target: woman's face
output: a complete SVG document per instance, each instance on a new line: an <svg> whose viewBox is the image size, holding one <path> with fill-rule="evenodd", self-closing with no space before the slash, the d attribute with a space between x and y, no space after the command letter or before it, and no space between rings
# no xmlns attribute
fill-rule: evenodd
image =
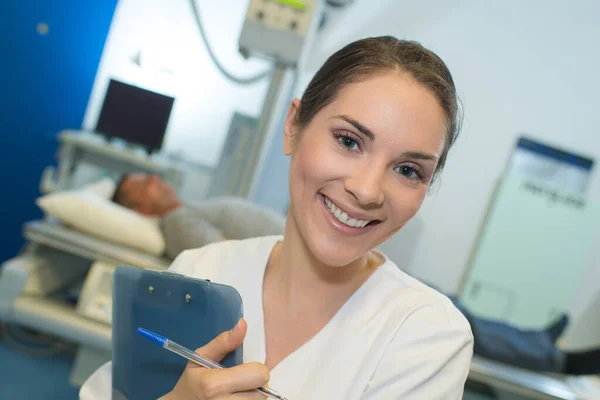
<svg viewBox="0 0 600 400"><path fill-rule="evenodd" d="M292 103L285 125L285 153L291 155L290 174L290 223L295 224L311 252L320 261L331 266L344 266L358 259L390 237L413 217L422 204L443 148L446 128L444 113L435 95L404 73L390 71L347 86L341 90L336 99L317 113L311 122L299 132L293 120L300 103L297 99Z"/></svg>

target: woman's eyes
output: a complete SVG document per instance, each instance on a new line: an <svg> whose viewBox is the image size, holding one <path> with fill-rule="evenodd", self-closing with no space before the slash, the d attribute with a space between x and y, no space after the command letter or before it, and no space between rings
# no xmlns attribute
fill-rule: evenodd
<svg viewBox="0 0 600 400"><path fill-rule="evenodd" d="M340 146L345 150L351 152L361 152L360 143L360 139L354 137L354 135L344 131L335 131L334 136ZM396 166L393 170L401 176L407 179L417 181L425 181L425 177L418 166L410 164L403 164L405 165Z"/></svg>
<svg viewBox="0 0 600 400"><path fill-rule="evenodd" d="M394 168L395 171L400 175L408 179L413 180L423 180L423 176L422 175L416 168L409 165L402 165Z"/></svg>
<svg viewBox="0 0 600 400"><path fill-rule="evenodd" d="M348 151L354 151L352 152L360 151L359 141L355 138L349 134L344 132L336 132L334 135L340 146L344 149Z"/></svg>

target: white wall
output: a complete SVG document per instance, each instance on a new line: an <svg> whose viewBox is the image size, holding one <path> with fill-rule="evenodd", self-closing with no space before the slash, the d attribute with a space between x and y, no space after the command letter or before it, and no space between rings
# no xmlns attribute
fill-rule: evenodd
<svg viewBox="0 0 600 400"><path fill-rule="evenodd" d="M357 0L352 8L334 18L322 34L306 68L300 76L299 96L311 77L327 56L345 44L362 37L389 34L402 38L417 40L438 53L447 63L452 72L465 108L465 122L462 136L452 151L441 181L426 201L421 212L423 230L415 253L406 269L448 292L455 291L460 283L488 201L519 133L526 133L545 142L600 159L600 114L598 110L600 90L598 70L600 55L598 51L600 3L593 1L561 2L505 0L501 2L466 0L455 2L424 1L412 2L389 0ZM576 311L590 298L600 280L600 260L596 257L583 281L583 289L575 307ZM590 196L600 202L600 173L595 169ZM282 169L288 165L281 159ZM273 154L282 150L274 148Z"/></svg>
<svg viewBox="0 0 600 400"><path fill-rule="evenodd" d="M83 127L92 130L96 124L108 82L111 77L156 91L175 96L176 100L165 140L166 150L207 166L213 166L217 163L233 110L253 116L259 116L268 82L266 80L252 86L240 86L229 81L219 73L210 60L193 19L192 10L188 0L120 0L115 13L88 106ZM237 44L249 0L212 1L208 0L196 0L210 42L220 61L236 76L248 76L264 70L268 64L260 60L245 61L238 53ZM142 69L136 67L131 60L139 51L141 55Z"/></svg>

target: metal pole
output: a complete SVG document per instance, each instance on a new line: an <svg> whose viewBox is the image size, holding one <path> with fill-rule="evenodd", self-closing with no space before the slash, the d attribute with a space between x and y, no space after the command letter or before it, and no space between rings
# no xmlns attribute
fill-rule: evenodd
<svg viewBox="0 0 600 400"><path fill-rule="evenodd" d="M281 89L286 69L285 64L277 63L272 76L264 101L262 111L253 140L247 150L251 152L247 164L242 170L238 172L233 192L235 194L242 197L247 197L250 193L252 183L257 170L269 126L273 118L273 113L275 109L275 105Z"/></svg>

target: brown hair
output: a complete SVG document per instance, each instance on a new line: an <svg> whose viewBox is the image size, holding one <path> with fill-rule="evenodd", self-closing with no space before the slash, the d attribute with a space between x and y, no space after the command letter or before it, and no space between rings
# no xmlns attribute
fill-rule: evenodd
<svg viewBox="0 0 600 400"><path fill-rule="evenodd" d="M129 174L122 174L122 176L117 183L115 187L115 190L111 199L111 201L128 208L132 208L133 206L126 197L123 192L122 187L126 179L128 178Z"/></svg>
<svg viewBox="0 0 600 400"><path fill-rule="evenodd" d="M414 41L400 40L390 35L359 40L349 44L329 57L310 82L302 97L300 106L295 122L301 128L305 127L321 109L332 102L346 85L359 81L377 73L396 70L406 72L415 80L433 92L438 99L446 115L447 128L444 148L440 156L435 174L436 177L444 167L449 149L457 139L461 126L460 105L452 76L446 65L436 54Z"/></svg>

